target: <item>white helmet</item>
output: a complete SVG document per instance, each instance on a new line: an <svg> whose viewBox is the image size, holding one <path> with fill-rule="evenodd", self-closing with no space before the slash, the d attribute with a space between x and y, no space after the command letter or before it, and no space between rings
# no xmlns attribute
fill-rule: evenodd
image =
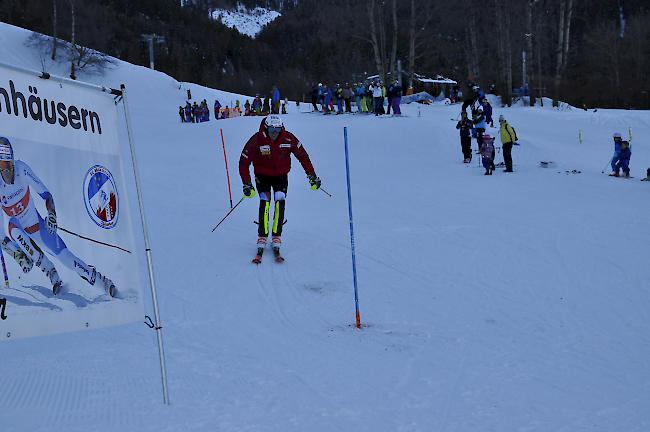
<svg viewBox="0 0 650 432"><path fill-rule="evenodd" d="M483 113L484 110L482 106L479 105L477 109L478 114L479 113Z"/></svg>
<svg viewBox="0 0 650 432"><path fill-rule="evenodd" d="M266 128L282 128L284 127L283 123L281 119L278 115L268 115L264 121L264 123Z"/></svg>
<svg viewBox="0 0 650 432"><path fill-rule="evenodd" d="M12 145L8 139L4 137L0 137L0 161L13 161L14 157Z"/></svg>

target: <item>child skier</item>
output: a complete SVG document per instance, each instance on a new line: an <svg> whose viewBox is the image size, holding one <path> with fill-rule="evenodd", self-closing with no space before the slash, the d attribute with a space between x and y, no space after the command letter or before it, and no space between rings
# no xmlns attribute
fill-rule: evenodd
<svg viewBox="0 0 650 432"><path fill-rule="evenodd" d="M631 150L628 141L621 141L620 148L617 160L613 167L613 171L611 176L619 177L619 170L622 169L624 177L630 177L629 163L631 156Z"/></svg>
<svg viewBox="0 0 650 432"><path fill-rule="evenodd" d="M461 120L457 124L455 128L459 130L461 143L462 152L464 157L464 163L470 163L472 158L471 141L471 131L473 127L473 122L469 120L466 112L462 110L461 115Z"/></svg>
<svg viewBox="0 0 650 432"><path fill-rule="evenodd" d="M616 168L620 154L622 139L621 133L617 132L613 134L614 146L614 153L610 163L612 168L612 172L609 176L615 176Z"/></svg>
<svg viewBox="0 0 650 432"><path fill-rule="evenodd" d="M494 143L494 139L490 134L485 134L481 137L483 138L483 143L480 150L481 154L483 167L487 170L484 175L492 175L494 167L493 160L493 155L495 150Z"/></svg>
<svg viewBox="0 0 650 432"><path fill-rule="evenodd" d="M483 135L487 127L486 119L483 107L479 105L476 110L473 110L473 122L476 132L477 145L479 152L482 145L483 139Z"/></svg>

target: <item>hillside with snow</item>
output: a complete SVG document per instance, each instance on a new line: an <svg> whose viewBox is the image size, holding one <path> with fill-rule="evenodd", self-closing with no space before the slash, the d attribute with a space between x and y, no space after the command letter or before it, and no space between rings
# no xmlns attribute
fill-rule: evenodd
<svg viewBox="0 0 650 432"><path fill-rule="evenodd" d="M219 21L225 25L236 30L242 34L254 38L261 32L264 27L282 15L278 12L261 7L256 7L250 10L239 3L235 10L221 9L217 9L212 12L212 18Z"/></svg>
<svg viewBox="0 0 650 432"><path fill-rule="evenodd" d="M222 105L245 97L178 81L162 73L119 61L102 76L81 74L79 78L113 87L126 83L149 226L167 356L171 406L163 405L155 333L142 324L0 343L0 431L24 432L331 431L381 432L408 431L647 432L650 428L650 268L647 263L650 182L639 182L650 162L650 111L496 108L494 116L504 115L516 129L521 143L513 151L515 173L486 176L476 162L463 164L456 123L459 105L403 106L404 117L318 114L306 104L291 104L283 119L287 128L302 140L330 197L311 189L297 160L290 173L283 250L287 262L280 265L269 259L254 267L258 199L245 200L215 233L210 230L230 209L220 133L223 129L235 200L242 196L236 167L243 144L260 127L260 116L182 125L177 114L189 87L195 100L220 98ZM0 23L0 59L30 69L41 69L41 56L23 44L31 32ZM362 330L354 328L354 305L343 133L348 128ZM601 173L613 152L611 137L616 130L632 140L632 179L613 178ZM46 63L49 72L66 76L67 66ZM12 276L20 271L12 259L6 263ZM554 161L554 167L542 168L539 161ZM25 280L45 277L32 271Z"/></svg>

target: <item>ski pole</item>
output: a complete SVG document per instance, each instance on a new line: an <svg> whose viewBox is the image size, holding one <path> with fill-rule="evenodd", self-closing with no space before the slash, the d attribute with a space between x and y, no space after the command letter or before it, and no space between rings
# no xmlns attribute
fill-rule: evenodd
<svg viewBox="0 0 650 432"><path fill-rule="evenodd" d="M220 226L223 221L231 214L246 197L244 196L243 195L240 199L230 210L219 222L212 230L213 233L219 225Z"/></svg>
<svg viewBox="0 0 650 432"><path fill-rule="evenodd" d="M610 159L610 161L606 163L606 164L601 171L602 175L603 174L605 173L605 169L606 169L609 164L610 166L611 161Z"/></svg>
<svg viewBox="0 0 650 432"><path fill-rule="evenodd" d="M223 131L220 127L220 132L221 136L223 152L227 177L228 190L229 194L230 204L231 209L233 208L233 204L232 197L230 180L228 164L226 153L224 135L223 136Z"/></svg>
<svg viewBox="0 0 650 432"><path fill-rule="evenodd" d="M318 189L320 190L326 194L327 196L332 197L332 195L325 190L322 187Z"/></svg>
<svg viewBox="0 0 650 432"><path fill-rule="evenodd" d="M352 256L353 278L355 303L356 315L356 325L357 329L361 329L357 283L356 262L355 244L353 224L352 203L351 193L350 178L349 156L348 145L347 127L344 127L345 159L346 157L346 170L347 184L348 198L349 220L350 230L351 250Z"/></svg>
<svg viewBox="0 0 650 432"><path fill-rule="evenodd" d="M59 226L58 229L59 230L86 240L103 245L121 250L128 253L132 253L130 251L119 246L107 243L90 238L76 233Z"/></svg>
<svg viewBox="0 0 650 432"><path fill-rule="evenodd" d="M10 286L8 275L5 262L3 251L0 248L0 260L1 260L4 277L6 289L7 288L11 287Z"/></svg>

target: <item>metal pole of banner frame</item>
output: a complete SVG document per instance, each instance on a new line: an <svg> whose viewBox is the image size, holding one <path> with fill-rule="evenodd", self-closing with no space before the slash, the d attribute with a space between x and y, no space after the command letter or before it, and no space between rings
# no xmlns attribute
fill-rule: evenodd
<svg viewBox="0 0 650 432"><path fill-rule="evenodd" d="M157 336L159 352L164 404L170 404L169 399L167 378L162 331L156 289L153 267L152 255L144 209L139 174L134 146L129 114L126 88L123 83L121 87L126 125L133 166L140 214L144 238L153 306L155 319L154 323Z"/></svg>
<svg viewBox="0 0 650 432"><path fill-rule="evenodd" d="M111 88L98 85L82 81L75 80L48 74L50 73L44 71L40 72L33 70L10 64L0 61L0 66L16 71L25 73L44 80L50 80L65 84L69 84L81 87L85 87L91 89L115 95L119 93L118 91Z"/></svg>

